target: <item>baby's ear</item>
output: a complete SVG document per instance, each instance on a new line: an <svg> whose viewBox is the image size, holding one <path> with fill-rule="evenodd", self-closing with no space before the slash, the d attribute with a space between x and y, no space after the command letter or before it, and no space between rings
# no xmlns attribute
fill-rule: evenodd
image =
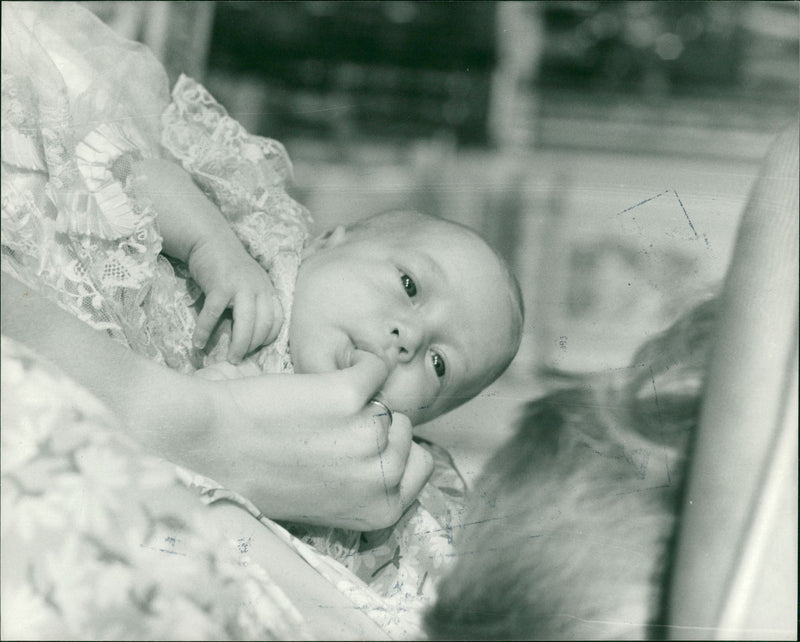
<svg viewBox="0 0 800 642"><path fill-rule="evenodd" d="M339 225L312 239L304 249L302 258L304 259L319 250L326 248L335 247L343 242L347 235L346 227Z"/></svg>

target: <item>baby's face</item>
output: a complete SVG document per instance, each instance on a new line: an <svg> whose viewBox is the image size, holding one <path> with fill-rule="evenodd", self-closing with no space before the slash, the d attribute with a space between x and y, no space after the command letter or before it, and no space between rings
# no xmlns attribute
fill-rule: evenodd
<svg viewBox="0 0 800 642"><path fill-rule="evenodd" d="M370 351L385 360L390 372L380 394L392 409L408 415L415 424L432 419L478 393L493 375L510 360L516 348L514 314L505 273L490 249L479 240L461 230L442 226L425 226L424 230L393 233L371 230L354 233L339 227L323 246L301 263L292 309L289 338L296 373L322 373L350 367L355 349Z"/></svg>

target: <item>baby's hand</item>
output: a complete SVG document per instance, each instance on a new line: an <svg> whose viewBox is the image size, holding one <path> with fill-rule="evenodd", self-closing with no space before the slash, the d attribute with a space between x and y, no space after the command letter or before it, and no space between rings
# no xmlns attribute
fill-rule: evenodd
<svg viewBox="0 0 800 642"><path fill-rule="evenodd" d="M199 315L193 339L194 346L204 348L222 313L229 308L233 309L233 327L228 359L232 363L239 363L245 355L260 346L275 341L283 321L283 311L267 272L249 255L236 237L232 235L228 237L210 239L196 244L189 255L188 264L190 273L205 294L202 310Z"/></svg>

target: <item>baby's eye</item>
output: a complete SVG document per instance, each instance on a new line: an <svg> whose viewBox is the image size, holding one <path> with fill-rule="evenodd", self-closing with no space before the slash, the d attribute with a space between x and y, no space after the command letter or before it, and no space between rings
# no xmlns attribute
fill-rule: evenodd
<svg viewBox="0 0 800 642"><path fill-rule="evenodd" d="M432 355L432 361L435 373L440 378L444 376L446 369L444 360L442 356L438 353L434 352Z"/></svg>
<svg viewBox="0 0 800 642"><path fill-rule="evenodd" d="M401 282L404 289L409 298L413 298L417 293L417 289L415 284L412 278L403 272L401 275Z"/></svg>

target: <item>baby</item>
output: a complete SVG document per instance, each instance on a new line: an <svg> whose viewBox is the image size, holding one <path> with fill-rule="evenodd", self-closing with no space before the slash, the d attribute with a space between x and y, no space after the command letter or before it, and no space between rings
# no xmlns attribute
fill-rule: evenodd
<svg viewBox="0 0 800 642"><path fill-rule="evenodd" d="M202 290L196 324L184 323L175 335L184 355L207 349L192 360L203 365L196 374L209 379L232 379L264 373L326 373L351 367L359 351L368 352L383 360L388 374L377 395L391 412L402 412L415 424L429 421L473 397L503 373L518 349L522 329L522 300L517 282L502 259L473 231L461 225L410 211L388 211L347 227L338 227L308 242L303 233L285 234L287 228L304 232L305 212L280 189L280 181L259 180L268 185L266 207L233 207L241 176L247 169L258 175L261 159L258 153L232 161L235 171L222 172L212 159L235 157L220 146L195 115L217 104L202 87L183 77L173 92L173 104L167 109L162 141L177 161L147 158L134 163L133 197L150 204L156 213L165 253L187 265L189 274ZM426 445L435 462L435 474L401 524L370 539L359 532L292 524L289 530L346 565L385 594L394 586L413 583L423 596L442 567L433 553L388 564L419 530L440 534L424 538L432 552L437 538L447 539L448 525L461 512L456 495L463 485L445 451ZM288 158L280 147L278 159L265 175L288 175ZM241 133L243 144L273 148L276 143ZM223 497L223 490L202 480L195 484L205 493ZM273 251L273 239L278 233L283 250ZM239 125L224 114L229 130ZM204 144L202 158L190 152ZM424 556L430 569L416 564ZM163 313L151 308L153 318Z"/></svg>
<svg viewBox="0 0 800 642"><path fill-rule="evenodd" d="M472 398L504 371L518 349L522 327L522 301L518 284L503 261L474 231L455 223L409 211L389 211L347 227L339 227L311 241L306 240L308 213L283 191L283 179L292 169L287 156L277 142L246 134L202 86L182 76L173 92L173 103L165 110L162 144L174 157L133 160L129 191L135 200L153 207L165 254L184 264L203 295L192 336L194 349L208 347L208 355L194 353L201 377L232 378L270 372L324 373L349 367L358 349L381 357L390 373L380 393L391 410L406 413L415 425L427 421ZM236 131L240 146L219 144L220 120L224 129ZM178 342L186 343L192 319L182 325ZM252 184L240 178L247 172L258 177ZM226 309L232 309L232 317L218 324ZM209 113L216 116L212 127L203 122ZM223 169L220 161L237 156ZM202 156L193 151L202 146Z"/></svg>
<svg viewBox="0 0 800 642"><path fill-rule="evenodd" d="M356 349L379 355L390 373L381 391L382 400L393 410L407 414L415 425L427 421L465 402L496 379L513 357L519 344L522 318L521 300L516 282L504 264L476 233L457 224L410 211L395 211L374 216L349 228L339 227L313 241L304 251L297 279L288 332L291 357L296 373L322 373L351 366ZM199 375L233 377L259 373L253 360L245 360L240 367L223 362L198 371Z"/></svg>
<svg viewBox="0 0 800 642"><path fill-rule="evenodd" d="M126 191L134 202L152 209L165 254L179 262L178 275L191 276L185 292L194 290L200 309L195 322L191 314L171 335L188 370L201 365L200 375L209 378L234 378L268 372L323 373L350 367L356 350L369 351L383 360L389 373L380 394L391 410L403 412L416 424L429 420L473 397L501 374L518 350L522 327L522 301L518 284L501 258L475 232L459 224L409 211L389 211L347 227L339 227L308 242L309 217L305 210L285 193L284 181L292 173L289 158L278 142L249 135L200 84L181 76L173 91L173 99L162 117L161 145L170 153L167 157L131 158ZM102 149L106 131L92 137L92 146ZM112 167L123 164L111 151L103 161ZM163 309L149 306L148 317L163 317ZM115 147L134 146L129 132ZM233 315L217 325L227 308ZM169 278L158 279L174 290Z"/></svg>
<svg viewBox="0 0 800 642"><path fill-rule="evenodd" d="M212 379L230 379L270 372L324 373L351 367L359 350L381 358L388 374L377 395L391 412L403 412L415 425L433 419L475 396L503 372L518 349L522 327L522 301L517 281L497 254L475 232L458 224L410 211L390 211L319 236L301 249L295 283L283 279L280 296L263 269L230 231L236 229L248 247L263 243L270 230L255 239L234 220L230 224L217 212L175 164L159 160L139 163L138 193L151 202L158 213L165 248L186 264L205 294L194 335L195 345L203 345L210 334L209 353L197 375ZM435 578L444 569L444 551L449 549L449 530L462 509L456 494L464 487L446 453L431 444L425 446L436 462L434 474L412 507L395 527L374 534L298 524L283 524L295 535L346 565L385 597L396 597L411 607L406 595L410 585L418 600L430 603ZM202 478L193 482L208 497L242 500ZM228 302L234 313L212 330ZM206 192L225 209L224 198L211 188ZM416 556L402 555L414 541Z"/></svg>
<svg viewBox="0 0 800 642"><path fill-rule="evenodd" d="M457 224L407 211L385 213L347 228L339 227L309 242L310 216L284 189L292 167L283 147L275 141L249 135L201 85L182 76L169 96L163 69L146 50L116 37L77 6L56 4L43 11L35 4L4 13L4 27L26 35L31 46L13 48L16 39L3 40L3 271L50 297L80 319L142 355L180 371L213 378L280 373L323 373L348 368L363 351L379 357L387 368L378 397L392 412L404 412L415 425L434 418L476 395L505 369L518 348L523 321L519 287L503 262L476 233ZM405 523L372 538L359 576L394 586L397 550L410 542L405 526L445 535L451 514L446 493L432 499L437 483L457 494L460 482L445 453L434 451L434 479L419 498L431 510L406 512ZM305 532L314 543L346 563L366 545L360 533ZM414 579L417 595L433 582L427 567ZM92 58L105 47L119 56ZM30 75L31 57L37 61L39 72ZM101 74L94 71L97 64L110 66ZM65 38L63 25L76 24ZM218 324L229 309L233 319Z"/></svg>
<svg viewBox="0 0 800 642"><path fill-rule="evenodd" d="M415 425L433 419L475 396L502 373L518 349L522 326L522 305L518 284L504 263L476 233L460 225L411 211L388 211L346 228L341 226L313 240L303 250L293 295L287 306L283 331L267 330L268 335L288 336L288 350L295 373L322 373L351 367L358 350L368 351L383 360L389 373L378 395L392 411L405 413ZM438 490L442 487L459 488L444 453L428 445L439 469L420 495L417 507L405 516L401 525L377 536L375 546L359 532L285 523L292 533L339 560L383 594L392 594L394 586L416 585L419 595L429 599L433 581L443 567L430 559L422 564L413 557L393 566L388 563L420 529L438 534L425 537L426 542L445 537L448 525L460 508L456 499ZM196 372L210 379L256 376L262 372L258 355L274 355L277 342L255 351L240 362L218 361ZM228 355L240 321L234 306L232 323L226 318L211 338L212 353ZM258 265L244 252L210 253L235 273ZM193 274L219 273L213 264L194 265L190 251L189 262ZM267 281L255 298L277 305ZM219 497L219 488L201 481L198 487ZM169 216L192 216L192 212L172 208ZM281 307L262 316L273 320L281 318ZM194 336L203 338L205 329L198 326ZM219 235L198 242L218 243ZM155 182L162 183L167 173L160 172ZM161 184L155 193L170 193ZM422 592L427 573L429 586ZM241 262L236 270L229 264ZM199 318L206 314L206 302Z"/></svg>

